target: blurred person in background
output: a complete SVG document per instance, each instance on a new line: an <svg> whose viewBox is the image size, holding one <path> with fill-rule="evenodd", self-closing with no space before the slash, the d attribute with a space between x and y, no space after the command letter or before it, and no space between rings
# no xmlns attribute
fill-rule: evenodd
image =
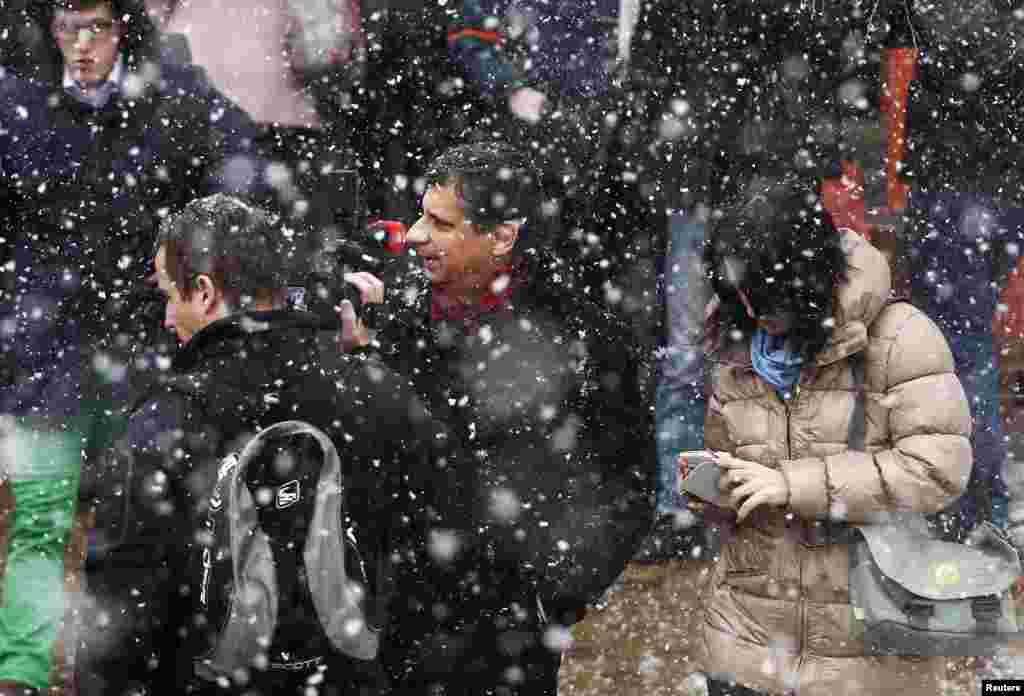
<svg viewBox="0 0 1024 696"><path fill-rule="evenodd" d="M3 278L2 302L4 367L0 391L9 508L0 515L7 520L3 603L0 607L0 683L43 689L62 682L65 644L58 638L62 618L75 589L89 519L80 519L75 535L76 497L80 466L106 448L131 382L152 379L162 363L158 353L171 351L147 305L148 250L161 218L197 195L218 190L246 192L260 187L252 144L256 132L250 119L209 84L200 71L163 61L156 33L142 5L128 0L59 0L13 4L3 14L2 62L8 70L0 84L0 181Z"/></svg>
<svg viewBox="0 0 1024 696"><path fill-rule="evenodd" d="M350 206L355 202L334 203L329 173L354 164L342 151L334 131L308 87L322 77L340 83L344 68L356 69L363 39L358 2L305 2L278 0L212 2L208 0L149 0L150 14L158 18L168 44L184 47L177 59L202 68L219 91L248 113L259 128L254 145L266 167L266 176L273 195L263 202L287 216L304 244L304 256L312 256L322 248L328 234L338 233L335 210Z"/></svg>
<svg viewBox="0 0 1024 696"><path fill-rule="evenodd" d="M274 195L264 203L281 212L307 240L307 251L314 255L337 236L365 243L366 227L346 213L356 207L370 224L379 220L412 221L415 217L427 163L483 116L481 103L467 98L470 88L462 86L447 53L446 34L453 12L442 4L403 0L263 0L255 3L200 0L150 0L149 7L168 35L167 44L188 46L183 59L205 68L214 84L251 114L260 127L255 146L269 167L268 176ZM356 170L362 183L358 199L339 201L338 171ZM235 32L238 25L252 28L241 36ZM224 36L234 37L226 50Z"/></svg>
<svg viewBox="0 0 1024 696"><path fill-rule="evenodd" d="M667 248L659 275L665 326L661 340L656 402L658 470L657 495L657 523L636 559L643 561L692 558L694 553L712 555L701 519L695 517L680 494L678 453L684 450L702 450L705 400L704 362L701 341L706 289L700 262L710 201L706 169L708 154L695 150L702 134L711 138L717 122L712 105L702 103L693 87L708 78L712 26L707 16L693 7L680 7L668 2L639 3L628 49L625 77L633 98L629 104L643 130L633 134L637 156L631 168L645 181L641 189L663 215L650 218L667 229Z"/></svg>
<svg viewBox="0 0 1024 696"><path fill-rule="evenodd" d="M993 323L1001 327L1001 295L1010 274L1019 264L1024 232L1024 196L1020 172L1022 115L1012 95L1023 74L1017 51L1024 29L1024 20L1013 6L985 2L966 14L956 2L942 1L904 11L907 36L902 44L916 49L915 71L909 85L907 123L907 154L903 175L911 188L907 213L906 259L914 300L934 318L948 339L971 404L974 421L975 465L967 494L946 512L944 520L948 536L961 539L977 524L987 520L1002 528L1021 524L1011 522L1009 478L1021 478L1007 471L1007 444L1001 409L999 344L1007 336L992 337Z"/></svg>

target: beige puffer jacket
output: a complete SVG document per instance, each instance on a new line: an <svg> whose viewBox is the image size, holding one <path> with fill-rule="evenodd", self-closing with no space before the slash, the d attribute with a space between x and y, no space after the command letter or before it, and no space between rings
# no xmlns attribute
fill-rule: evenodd
<svg viewBox="0 0 1024 696"><path fill-rule="evenodd" d="M945 670L943 659L865 658L862 643L852 637L848 584L848 548L845 544L817 545L806 529L824 515L859 523L873 512L897 508L930 513L942 509L962 493L972 467L969 408L944 337L930 319L908 303L889 303L890 271L884 256L852 231L843 240L850 262L849 282L840 287L835 335L810 368L805 368L795 397L787 405L753 370L748 350L719 355L713 362L713 392L706 421L705 447L783 470L791 485L790 509L760 507L725 541L704 601L704 634L708 672L736 680L739 684L779 694L794 690L800 696L839 696L847 694L936 694ZM867 452L848 451L847 440L855 396L849 356L865 351Z"/></svg>

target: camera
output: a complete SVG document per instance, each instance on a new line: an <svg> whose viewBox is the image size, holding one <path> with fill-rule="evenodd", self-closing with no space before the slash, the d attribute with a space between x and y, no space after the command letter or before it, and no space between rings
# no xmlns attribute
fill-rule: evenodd
<svg viewBox="0 0 1024 696"><path fill-rule="evenodd" d="M325 249L314 264L314 268L306 274L302 286L289 288L294 307L313 312L330 324L336 324L339 320L337 309L345 299L350 301L359 317L368 323L376 305L363 306L359 289L344 279L346 273L365 271L372 273L386 283L394 278L399 260L382 246L371 243L360 243L351 239L341 239ZM363 236L372 240L372 230L363 230Z"/></svg>
<svg viewBox="0 0 1024 696"><path fill-rule="evenodd" d="M390 287L398 281L400 269L404 267L403 258L382 232L379 224L367 221L361 198L361 182L357 172L339 169L323 173L319 185L332 192L331 199L333 206L328 219L307 229L306 253L292 273L289 291L290 307L315 313L327 328L340 328L341 320L337 309L344 300L349 300L364 323L372 324L377 305L363 306L358 288L343 279L346 273L365 271L372 273Z"/></svg>

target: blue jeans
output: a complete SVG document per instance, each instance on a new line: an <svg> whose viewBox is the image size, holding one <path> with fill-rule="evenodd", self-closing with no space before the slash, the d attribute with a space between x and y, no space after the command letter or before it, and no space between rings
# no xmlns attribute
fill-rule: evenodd
<svg viewBox="0 0 1024 696"><path fill-rule="evenodd" d="M703 290L703 280L699 275L699 261L705 233L705 225L676 212L670 219L670 235L666 273L666 305L668 328L668 344L661 357L656 396L656 411L658 474L656 501L658 515L667 514L685 506L679 491L677 455L680 451L703 448L703 429L706 401L704 390L704 362L700 344Z"/></svg>
<svg viewBox="0 0 1024 696"><path fill-rule="evenodd" d="M980 520L988 518L996 525L1005 529L1007 525L1009 494L1005 469L1007 449L1003 436L999 411L999 371L991 334L952 334L949 340L957 368L957 372L970 404L973 419L974 463L967 491L953 507L959 513L965 529L969 529Z"/></svg>

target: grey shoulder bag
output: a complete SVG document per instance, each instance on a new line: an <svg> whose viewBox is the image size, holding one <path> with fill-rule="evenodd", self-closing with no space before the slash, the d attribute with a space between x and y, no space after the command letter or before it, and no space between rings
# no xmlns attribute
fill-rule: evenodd
<svg viewBox="0 0 1024 696"><path fill-rule="evenodd" d="M1021 574L1020 557L1001 532L986 522L974 531L968 544L935 540L923 515L892 513L878 523L856 525L850 544L850 598L855 636L863 639L867 655L936 656L991 656L997 647L1018 631L1010 588ZM849 432L849 449L864 451L866 430L864 361L861 354L850 358L857 394Z"/></svg>

